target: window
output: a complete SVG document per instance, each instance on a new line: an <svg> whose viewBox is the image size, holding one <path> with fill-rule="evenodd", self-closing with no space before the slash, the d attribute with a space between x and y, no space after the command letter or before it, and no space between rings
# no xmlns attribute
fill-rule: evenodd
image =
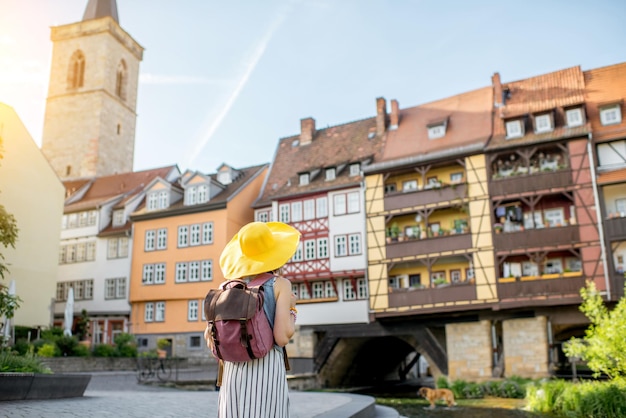
<svg viewBox="0 0 626 418"><path fill-rule="evenodd" d="M329 257L328 250L328 238L318 238L317 241L317 258L320 259L328 258Z"/></svg>
<svg viewBox="0 0 626 418"><path fill-rule="evenodd" d="M303 257L302 242L300 242L297 247L296 251L292 257L292 262L299 262L303 261Z"/></svg>
<svg viewBox="0 0 626 418"><path fill-rule="evenodd" d="M607 143L599 144L597 146L597 150L599 165L603 168L621 168L626 166L626 140L619 140Z"/></svg>
<svg viewBox="0 0 626 418"><path fill-rule="evenodd" d="M256 213L256 221L261 222L268 222L269 220L269 211L260 211Z"/></svg>
<svg viewBox="0 0 626 418"><path fill-rule="evenodd" d="M158 201L158 197L157 193L153 192L148 194L147 199L147 210L155 210L157 209Z"/></svg>
<svg viewBox="0 0 626 418"><path fill-rule="evenodd" d="M348 234L349 246L349 253L350 255L354 255L361 254L361 245L360 234L350 234L349 236Z"/></svg>
<svg viewBox="0 0 626 418"><path fill-rule="evenodd" d="M615 206L617 214L621 217L625 217L626 215L626 198L615 199Z"/></svg>
<svg viewBox="0 0 626 418"><path fill-rule="evenodd" d="M126 100L127 78L128 78L126 64L122 59L118 65L116 76L116 87L115 91L117 96L123 100Z"/></svg>
<svg viewBox="0 0 626 418"><path fill-rule="evenodd" d="M327 198L325 197L321 197L316 199L316 216L319 220L319 218L324 218L328 217L328 207ZM306 206L306 201L305 204Z"/></svg>
<svg viewBox="0 0 626 418"><path fill-rule="evenodd" d="M570 258L566 258L566 270L573 272L578 272L582 271L582 263L580 259L569 257Z"/></svg>
<svg viewBox="0 0 626 418"><path fill-rule="evenodd" d="M213 242L213 222L210 222L202 224L202 243L205 244L212 244Z"/></svg>
<svg viewBox="0 0 626 418"><path fill-rule="evenodd" d="M298 202L292 202L291 205L291 221L294 222L298 222L302 220L302 202L300 201Z"/></svg>
<svg viewBox="0 0 626 418"><path fill-rule="evenodd" d="M209 199L209 189L208 185L200 185L199 187L198 185L197 199L198 203L206 203Z"/></svg>
<svg viewBox="0 0 626 418"><path fill-rule="evenodd" d="M421 274L413 274L409 275L409 286L412 287L421 287Z"/></svg>
<svg viewBox="0 0 626 418"><path fill-rule="evenodd" d="M346 241L346 236L344 235L337 235L339 236L335 236L335 255L336 257L347 256L348 254L347 246Z"/></svg>
<svg viewBox="0 0 626 418"><path fill-rule="evenodd" d="M336 298L337 296L335 289L333 285L332 281L326 281L324 285L325 293L325 297L328 298Z"/></svg>
<svg viewBox="0 0 626 418"><path fill-rule="evenodd" d="M306 284L305 283L301 283L299 286L299 298L302 299L310 299L310 296L308 288Z"/></svg>
<svg viewBox="0 0 626 418"><path fill-rule="evenodd" d="M186 204L189 205L193 205L197 203L197 188L195 187L189 187L185 192Z"/></svg>
<svg viewBox="0 0 626 418"><path fill-rule="evenodd" d="M145 322L153 322L154 320L154 304L152 303L146 303L145 306L144 314L144 318Z"/></svg>
<svg viewBox="0 0 626 418"><path fill-rule="evenodd" d="M359 278L361 279L357 279L357 298L360 299L364 299L368 298L368 294L367 283L365 279L363 278Z"/></svg>
<svg viewBox="0 0 626 418"><path fill-rule="evenodd" d="M201 264L201 275L200 280L203 281L212 281L213 277L212 278L213 264L212 260L203 260Z"/></svg>
<svg viewBox="0 0 626 418"><path fill-rule="evenodd" d="M155 250L155 246L156 232L155 230L147 230L145 233L145 240L144 251L151 251Z"/></svg>
<svg viewBox="0 0 626 418"><path fill-rule="evenodd" d="M108 246L107 255L108 259L122 258L127 256L128 246L128 238L125 237L121 238L109 238L107 241ZM84 257L84 246L82 246L79 249L78 259ZM121 248L120 244L123 239L125 243L125 248ZM125 249L126 254L122 254Z"/></svg>
<svg viewBox="0 0 626 418"><path fill-rule="evenodd" d="M310 177L309 173L303 173L299 175L299 178L300 186L304 186L309 184Z"/></svg>
<svg viewBox="0 0 626 418"><path fill-rule="evenodd" d="M335 179L336 177L336 170L333 166L333 168L327 168L325 171L325 180L327 181L331 181Z"/></svg>
<svg viewBox="0 0 626 418"><path fill-rule="evenodd" d="M279 205L279 221L285 223L289 223L290 221L290 205L288 204L283 204Z"/></svg>
<svg viewBox="0 0 626 418"><path fill-rule="evenodd" d="M165 263L155 264L154 275L154 283L157 284L161 284L165 283Z"/></svg>
<svg viewBox="0 0 626 418"><path fill-rule="evenodd" d="M198 319L198 301L196 300L191 300L189 301L188 302L188 321L197 321Z"/></svg>
<svg viewBox="0 0 626 418"><path fill-rule="evenodd" d="M344 194L336 194L333 199L334 205L334 215L342 215L346 214L346 195Z"/></svg>
<svg viewBox="0 0 626 418"><path fill-rule="evenodd" d="M346 279L342 281L343 287L343 292L344 300L356 300L356 293L351 281L352 280Z"/></svg>
<svg viewBox="0 0 626 418"><path fill-rule="evenodd" d="M167 229L163 228L157 231L157 238L156 249L158 250L162 250L167 248Z"/></svg>
<svg viewBox="0 0 626 418"><path fill-rule="evenodd" d="M450 176L450 183L453 184L458 184L462 182L463 178L463 173L459 172L457 173L451 173Z"/></svg>
<svg viewBox="0 0 626 418"><path fill-rule="evenodd" d="M347 194L347 212L350 213L358 213L360 210L359 193L357 192L352 192Z"/></svg>
<svg viewBox="0 0 626 418"><path fill-rule="evenodd" d="M392 193L396 192L396 184L394 183L389 183L384 185L384 192L385 194ZM417 184L416 185L417 187Z"/></svg>
<svg viewBox="0 0 626 418"><path fill-rule="evenodd" d="M552 118L551 114L544 114L535 116L535 132L540 133L549 132L553 130L552 122Z"/></svg>
<svg viewBox="0 0 626 418"><path fill-rule="evenodd" d="M402 185L402 191L404 192L413 191L418 189L418 185L417 180L407 180L409 181L404 181Z"/></svg>
<svg viewBox="0 0 626 418"><path fill-rule="evenodd" d="M563 272L562 261L561 259L547 259L544 265L544 274L560 274Z"/></svg>
<svg viewBox="0 0 626 418"><path fill-rule="evenodd" d="M566 110L565 112L567 124L568 127L574 127L583 125L584 121L583 116L583 112L582 108L578 107L579 108L574 108Z"/></svg>
<svg viewBox="0 0 626 418"><path fill-rule="evenodd" d="M324 294L324 289L323 282L315 282L312 284L312 288L313 298L317 299L322 298L323 298Z"/></svg>
<svg viewBox="0 0 626 418"><path fill-rule="evenodd" d="M304 248L305 260L312 260L316 258L316 241L314 240L308 240L304 241Z"/></svg>
<svg viewBox="0 0 626 418"><path fill-rule="evenodd" d="M431 275L431 285L433 285L440 282L445 282L446 278L446 276L445 271L440 271L436 272L432 272Z"/></svg>
<svg viewBox="0 0 626 418"><path fill-rule="evenodd" d="M446 124L444 123L439 123L439 124L428 126L428 135L429 139L437 139L442 137L445 136L446 130Z"/></svg>
<svg viewBox="0 0 626 418"><path fill-rule="evenodd" d="M602 125L608 125L621 123L621 111L619 103L614 105L608 106L600 109L600 118Z"/></svg>
<svg viewBox="0 0 626 418"><path fill-rule="evenodd" d="M188 345L189 349L192 349L201 348L201 344L202 338L201 336L190 336Z"/></svg>
<svg viewBox="0 0 626 418"><path fill-rule="evenodd" d="M126 295L126 278L111 278L105 280L105 299L125 299Z"/></svg>
<svg viewBox="0 0 626 418"><path fill-rule="evenodd" d="M355 164L350 164L349 169L349 176L358 176L360 173L360 164L358 163L353 163Z"/></svg>
<svg viewBox="0 0 626 418"><path fill-rule="evenodd" d="M459 270L451 270L450 273L451 282L454 283L460 283L462 280L461 271Z"/></svg>
<svg viewBox="0 0 626 418"><path fill-rule="evenodd" d="M524 134L523 126L522 124L522 120L517 120L507 121L505 125L506 129L506 139L522 137Z"/></svg>
<svg viewBox="0 0 626 418"><path fill-rule="evenodd" d="M564 212L563 208L558 208L554 209L544 210L544 216L545 222L547 222L550 227L552 227L564 225Z"/></svg>
<svg viewBox="0 0 626 418"><path fill-rule="evenodd" d="M474 273L474 269L472 268L467 268L466 271L466 280L473 280L475 277Z"/></svg>
<svg viewBox="0 0 626 418"><path fill-rule="evenodd" d="M175 282L177 283L186 282L187 278L188 264L183 262L179 262L181 263L176 263L175 270Z"/></svg>
<svg viewBox="0 0 626 418"><path fill-rule="evenodd" d="M72 54L70 61L68 74L67 83L69 89L75 89L81 87L83 87L84 83L85 59L82 51L78 50Z"/></svg>
<svg viewBox="0 0 626 418"><path fill-rule="evenodd" d="M113 226L123 226L125 222L124 211L125 210L115 210L113 213L113 220L112 222Z"/></svg>
<svg viewBox="0 0 626 418"><path fill-rule="evenodd" d="M190 226L190 244L191 246L195 246L200 245L201 241L201 228L200 224L195 224Z"/></svg>
<svg viewBox="0 0 626 418"><path fill-rule="evenodd" d="M166 191L160 191L158 194L158 208L160 209L164 209L168 207L169 207L169 193Z"/></svg>
<svg viewBox="0 0 626 418"><path fill-rule="evenodd" d="M311 199L309 199L304 201L303 206L304 212L303 219L306 220L310 220L315 219L315 200Z"/></svg>
<svg viewBox="0 0 626 418"><path fill-rule="evenodd" d="M189 275L188 280L191 282L199 281L200 279L200 262L196 261L192 261L194 262L189 262Z"/></svg>
<svg viewBox="0 0 626 418"><path fill-rule="evenodd" d="M189 227L187 226L179 226L178 229L178 247L187 247L188 245L188 235Z"/></svg>
<svg viewBox="0 0 626 418"><path fill-rule="evenodd" d="M527 261L526 262L522 262L522 276L534 277L539 275L539 270L537 264L533 262Z"/></svg>
<svg viewBox="0 0 626 418"><path fill-rule="evenodd" d="M157 302L155 305L155 321L159 322L163 322L165 319L165 302Z"/></svg>

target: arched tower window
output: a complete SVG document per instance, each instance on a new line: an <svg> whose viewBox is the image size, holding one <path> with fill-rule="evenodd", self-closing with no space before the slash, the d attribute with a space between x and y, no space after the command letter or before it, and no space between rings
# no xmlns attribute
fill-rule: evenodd
<svg viewBox="0 0 626 418"><path fill-rule="evenodd" d="M116 77L116 87L115 91L117 96L124 100L126 99L127 79L128 78L127 73L127 69L125 61L121 60L118 66Z"/></svg>
<svg viewBox="0 0 626 418"><path fill-rule="evenodd" d="M69 66L68 75L68 89L75 89L84 86L84 80L85 60L84 55L81 50L76 50L72 55Z"/></svg>

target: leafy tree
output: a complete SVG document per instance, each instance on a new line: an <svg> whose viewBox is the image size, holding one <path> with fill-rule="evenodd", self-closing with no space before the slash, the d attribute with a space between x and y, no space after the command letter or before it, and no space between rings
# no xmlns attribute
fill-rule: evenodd
<svg viewBox="0 0 626 418"><path fill-rule="evenodd" d="M593 282L588 281L587 286L580 291L583 302L579 308L589 319L591 323L587 330L584 339L573 338L564 345L564 353L570 357L578 357L585 361L596 377L603 373L612 378L622 377L626 376L626 298L621 298L613 309L609 310L605 305Z"/></svg>
<svg viewBox="0 0 626 418"><path fill-rule="evenodd" d="M8 213L3 205L0 205L0 243L5 249L9 247L15 248L15 242L17 241L18 231L16 219L12 214ZM13 318L15 310L19 308L21 300L16 295L9 295L8 291L8 287L0 284L0 317ZM7 265L4 263L5 257L0 251L0 279L4 279L5 275L9 272ZM0 137L0 160L2 157L2 140Z"/></svg>

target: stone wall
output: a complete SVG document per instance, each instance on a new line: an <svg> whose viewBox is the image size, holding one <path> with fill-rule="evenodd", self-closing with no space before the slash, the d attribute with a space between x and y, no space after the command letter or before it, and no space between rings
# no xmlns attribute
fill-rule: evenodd
<svg viewBox="0 0 626 418"><path fill-rule="evenodd" d="M472 322L446 325L446 343L448 359L448 376L450 380L455 380L459 379L468 380L484 380L492 377L491 321L484 320L479 322Z"/></svg>
<svg viewBox="0 0 626 418"><path fill-rule="evenodd" d="M509 377L514 376L518 376L530 378L541 378L549 376L548 361L548 346L547 323L546 317L540 317L517 319L512 319L503 321L503 343L505 366L505 376Z"/></svg>
<svg viewBox="0 0 626 418"><path fill-rule="evenodd" d="M41 361L50 368L55 373L69 373L97 371L136 371L137 359L133 358L82 357L55 357L53 358L46 358ZM176 361L179 369L188 368L188 362L186 358L184 359L170 359Z"/></svg>

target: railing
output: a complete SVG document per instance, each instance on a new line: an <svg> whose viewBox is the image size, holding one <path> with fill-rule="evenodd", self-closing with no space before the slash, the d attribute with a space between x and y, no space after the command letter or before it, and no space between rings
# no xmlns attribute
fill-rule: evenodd
<svg viewBox="0 0 626 418"><path fill-rule="evenodd" d="M421 239L411 239L399 242L388 243L386 249L387 259L399 258L402 257L413 256L430 253L437 253L445 251L463 250L471 248L472 245L470 232L465 234L458 234Z"/></svg>
<svg viewBox="0 0 626 418"><path fill-rule="evenodd" d="M389 298L389 307L401 307L441 303L460 301L476 300L476 288L474 284L470 283L463 283L461 284L451 284L433 288L414 288L390 289Z"/></svg>
<svg viewBox="0 0 626 418"><path fill-rule="evenodd" d="M562 169L564 170L543 172L526 175L519 175L502 178L492 179L490 183L491 196L502 196L515 194L532 191L547 190L554 188L560 188L573 185L572 175L570 169Z"/></svg>
<svg viewBox="0 0 626 418"><path fill-rule="evenodd" d="M386 194L384 198L384 208L386 211L413 207L458 199L460 199L466 196L466 184L459 184L457 185L447 185L440 188L435 188L427 190L418 190L406 192L397 192Z"/></svg>
<svg viewBox="0 0 626 418"><path fill-rule="evenodd" d="M493 235L495 251L502 251L536 247L541 246L554 246L578 243L580 239L579 227L574 226L552 227L537 229L527 229L523 231L509 232L504 232Z"/></svg>
<svg viewBox="0 0 626 418"><path fill-rule="evenodd" d="M580 289L585 286L585 276L578 276L576 277L563 277L552 279L548 279L524 280L506 283L499 282L497 286L498 290L498 295L501 302L512 299L529 298L541 296L543 300L548 299L580 298Z"/></svg>
<svg viewBox="0 0 626 418"><path fill-rule="evenodd" d="M607 219L604 221L606 236L610 241L619 240L626 240L626 217L622 217L620 218L615 218Z"/></svg>

